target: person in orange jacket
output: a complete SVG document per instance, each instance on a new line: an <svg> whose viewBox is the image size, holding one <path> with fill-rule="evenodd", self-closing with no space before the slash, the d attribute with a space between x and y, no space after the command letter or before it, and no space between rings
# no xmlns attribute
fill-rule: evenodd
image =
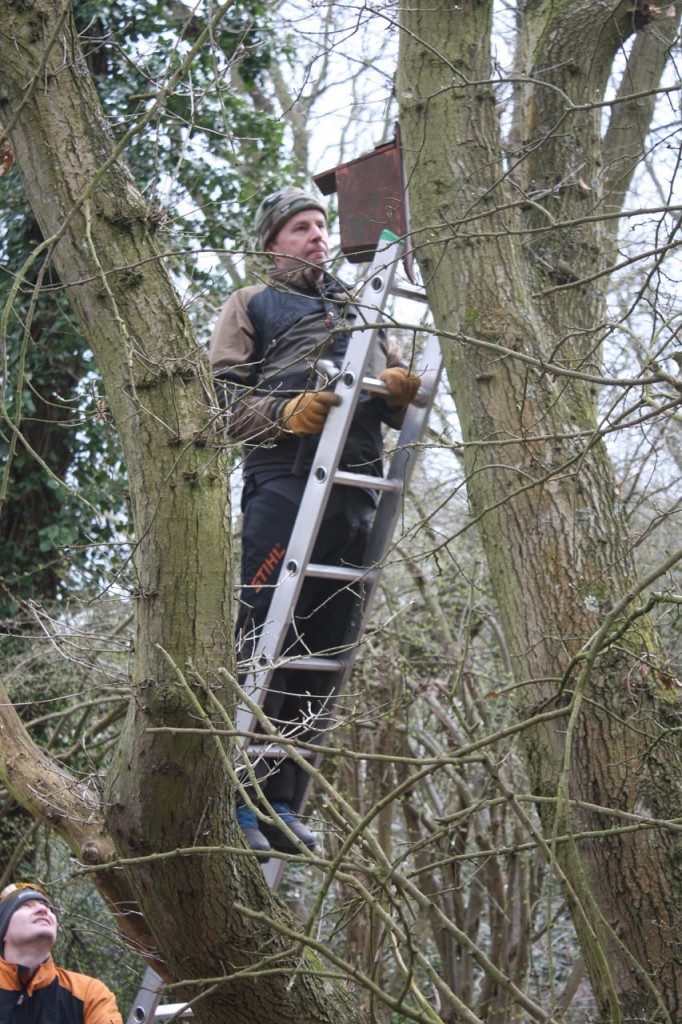
<svg viewBox="0 0 682 1024"><path fill-rule="evenodd" d="M0 895L0 1024L114 1024L123 1024L114 994L98 979L56 967L51 955L58 931L57 918L48 895L40 886L29 883L18 883L7 886Z"/></svg>

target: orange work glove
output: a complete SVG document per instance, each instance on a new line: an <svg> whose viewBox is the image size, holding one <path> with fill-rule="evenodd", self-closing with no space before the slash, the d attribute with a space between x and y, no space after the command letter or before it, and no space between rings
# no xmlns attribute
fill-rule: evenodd
<svg viewBox="0 0 682 1024"><path fill-rule="evenodd" d="M388 394L385 399L391 407L405 407L415 400L422 379L416 374L402 367L391 367L382 372L379 377L386 385Z"/></svg>
<svg viewBox="0 0 682 1024"><path fill-rule="evenodd" d="M299 394L284 405L280 414L280 422L284 430L294 434L299 437L317 434L321 432L331 407L339 405L341 400L336 393L328 391L312 391Z"/></svg>

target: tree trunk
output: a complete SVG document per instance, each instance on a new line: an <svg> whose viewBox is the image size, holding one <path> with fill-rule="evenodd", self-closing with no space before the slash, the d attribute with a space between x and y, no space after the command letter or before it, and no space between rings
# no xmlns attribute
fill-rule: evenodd
<svg viewBox="0 0 682 1024"><path fill-rule="evenodd" d="M34 259L53 261L98 361L127 462L135 537L134 574L137 611L132 695L121 745L105 787L105 820L119 856L128 859L125 870L172 978L213 980L215 989L194 1010L200 1021L273 1022L287 1019L344 1022L359 1019L354 1002L343 986L331 986L314 955L287 935L291 919L266 886L259 865L247 854L234 820L230 745L210 733L210 727L226 727L233 700L228 678L234 670L230 598L232 587L227 461L220 447L220 422L204 360L163 260L160 215L138 192L106 125L74 28L69 5L50 0L0 1L0 52L3 70L0 116L8 128L32 206L46 242ZM268 984L257 974L267 958ZM69 785L63 778L53 778L53 786ZM79 857L79 835L70 835Z"/></svg>
<svg viewBox="0 0 682 1024"><path fill-rule="evenodd" d="M658 640L646 615L640 614L641 594L596 413L609 233L599 222L600 107L614 59L634 25L632 6L618 2L520 5L517 68L512 150L507 171L491 71L492 3L436 3L403 7L398 93L411 203L412 237L443 346L445 361L462 428L471 508L481 530L493 586L514 664L520 716L554 704L567 705L567 725L528 729L525 742L534 792L555 802L540 805L549 852L562 880L603 1018L677 1021L682 1013L682 956L678 939L682 876L679 833L651 820L679 817L681 809L680 691L665 670Z"/></svg>

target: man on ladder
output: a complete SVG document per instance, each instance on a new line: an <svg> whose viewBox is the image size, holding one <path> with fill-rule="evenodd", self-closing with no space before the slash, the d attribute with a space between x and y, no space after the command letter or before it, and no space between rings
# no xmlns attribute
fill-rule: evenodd
<svg viewBox="0 0 682 1024"><path fill-rule="evenodd" d="M265 198L258 209L255 226L261 250L270 256L273 266L268 282L234 291L221 312L213 332L210 356L231 437L245 443L240 607L236 630L239 657L247 662L265 625L272 595L283 562L321 430L331 407L341 401L332 389L343 367L351 330L363 324L349 292L325 271L329 250L326 210L316 197L300 189L288 186ZM358 402L341 456L340 468L379 478L382 474L382 424L399 429L405 410L417 394L421 378L401 365L399 350L381 333L372 353L368 373L383 382L385 394L363 394ZM248 804L255 799L253 793L237 807L238 820L250 847L264 855L270 851L299 852L278 824L281 820L300 843L312 848L316 838L291 809L299 768L286 757L275 765L263 759L255 767L261 791L279 817L277 821L260 820ZM346 583L314 578L305 581L297 603L294 623L283 654L314 654L339 649L355 596ZM372 490L335 485L331 492L312 555L314 561L361 567L377 497ZM284 666L272 673L262 710L282 733L298 728L315 717L328 693L323 677Z"/></svg>

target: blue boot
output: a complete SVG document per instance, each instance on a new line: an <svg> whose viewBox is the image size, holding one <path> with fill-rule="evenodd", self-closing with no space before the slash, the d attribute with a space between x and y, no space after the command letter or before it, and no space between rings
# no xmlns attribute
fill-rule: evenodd
<svg viewBox="0 0 682 1024"><path fill-rule="evenodd" d="M253 850L260 853L267 853L271 851L272 847L268 840L261 830L260 823L254 811L250 810L246 805L242 804L237 807L237 821L243 833L248 846Z"/></svg>
<svg viewBox="0 0 682 1024"><path fill-rule="evenodd" d="M300 819L291 809L288 803L281 801L273 801L272 806L279 819L284 822L300 842L309 849L313 849L316 844L316 839L313 833L302 823ZM260 828L262 834L272 849L287 853L300 853L301 851L277 825L266 822L260 822Z"/></svg>

